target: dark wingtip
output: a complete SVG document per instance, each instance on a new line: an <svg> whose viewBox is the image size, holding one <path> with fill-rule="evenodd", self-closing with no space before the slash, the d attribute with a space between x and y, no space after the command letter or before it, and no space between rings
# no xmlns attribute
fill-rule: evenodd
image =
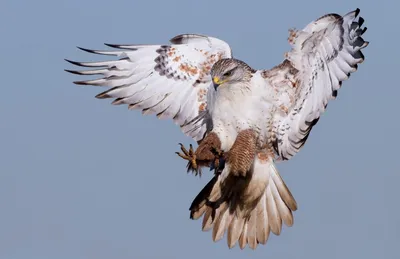
<svg viewBox="0 0 400 259"><path fill-rule="evenodd" d="M178 35L170 39L170 42L174 44L181 44L183 40L185 34L182 34Z"/></svg>
<svg viewBox="0 0 400 259"><path fill-rule="evenodd" d="M72 70L64 69L64 71L74 74L80 75L82 74L78 71Z"/></svg>
<svg viewBox="0 0 400 259"><path fill-rule="evenodd" d="M189 39L194 38L207 38L207 36L201 34L191 33L185 33L187 34L183 34L177 35L171 39L170 40L171 43L174 44L181 44L186 43Z"/></svg>
<svg viewBox="0 0 400 259"><path fill-rule="evenodd" d="M81 66L83 65L79 62L74 61L66 59L63 59L66 61L74 65Z"/></svg>
<svg viewBox="0 0 400 259"><path fill-rule="evenodd" d="M103 44L109 47L125 50L136 50L139 49L134 46L135 45L130 46L129 44L113 44L105 43ZM136 46L138 46L137 44Z"/></svg>
<svg viewBox="0 0 400 259"><path fill-rule="evenodd" d="M103 44L109 47L121 49L126 49L124 48L123 48L121 44L115 44L105 43Z"/></svg>
<svg viewBox="0 0 400 259"><path fill-rule="evenodd" d="M96 54L96 52L94 50L88 49L81 47L77 46L77 48L83 51L90 53Z"/></svg>
<svg viewBox="0 0 400 259"><path fill-rule="evenodd" d="M74 81L73 83L77 85L88 85L86 81Z"/></svg>
<svg viewBox="0 0 400 259"><path fill-rule="evenodd" d="M95 98L100 99L105 99L110 98L112 97L108 95L107 92L103 92L98 94L95 96Z"/></svg>
<svg viewBox="0 0 400 259"><path fill-rule="evenodd" d="M367 30L367 27L364 27L361 33L362 36Z"/></svg>
<svg viewBox="0 0 400 259"><path fill-rule="evenodd" d="M355 17L357 17L359 15L360 11L360 10L358 7L355 11Z"/></svg>
<svg viewBox="0 0 400 259"><path fill-rule="evenodd" d="M109 47L116 48L118 48L119 45L115 44L105 43L103 44Z"/></svg>
<svg viewBox="0 0 400 259"><path fill-rule="evenodd" d="M119 105L123 104L123 99L125 98L121 97L119 98L117 98L110 103L113 105Z"/></svg>
<svg viewBox="0 0 400 259"><path fill-rule="evenodd" d="M361 17L360 16L358 22L360 28L362 26L365 20Z"/></svg>

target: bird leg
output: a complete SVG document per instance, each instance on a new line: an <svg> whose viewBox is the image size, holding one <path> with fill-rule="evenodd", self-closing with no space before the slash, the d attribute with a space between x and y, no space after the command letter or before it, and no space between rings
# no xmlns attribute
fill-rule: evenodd
<svg viewBox="0 0 400 259"><path fill-rule="evenodd" d="M255 155L257 150L256 135L255 131L251 129L240 131L234 143L231 148L226 154L226 163L229 163L230 173L237 176L241 176L245 177L247 172L249 171L253 163Z"/></svg>
<svg viewBox="0 0 400 259"><path fill-rule="evenodd" d="M196 150L194 151L191 144L188 151L181 143L181 151L184 153L176 152L177 155L186 160L188 160L187 168L187 172L192 171L197 177L198 173L201 177L201 167L209 166L216 162L216 156L212 150L214 149L219 151L221 147L221 143L218 137L215 133L211 132L202 140ZM219 156L217 164L219 165Z"/></svg>

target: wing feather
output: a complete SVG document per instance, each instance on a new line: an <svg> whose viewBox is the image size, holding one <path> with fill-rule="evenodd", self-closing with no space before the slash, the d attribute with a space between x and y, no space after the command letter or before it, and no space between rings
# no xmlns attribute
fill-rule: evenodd
<svg viewBox="0 0 400 259"><path fill-rule="evenodd" d="M216 38L193 34L183 34L170 39L171 45L156 45L104 44L118 50L94 50L78 47L81 50L93 54L120 57L116 60L88 62L67 61L76 66L92 68L88 70L65 70L69 73L80 75L102 75L100 78L78 81L73 82L79 85L105 86L110 88L95 96L100 99L113 98L113 104L117 105L124 104L128 105L129 109L141 109L143 114L155 114L160 118L172 119L177 124L181 126L183 132L198 141L203 138L209 123L209 117L205 115L207 104L207 93L211 84L210 70L214 63L220 59L232 57L231 49L227 43Z"/></svg>
<svg viewBox="0 0 400 259"><path fill-rule="evenodd" d="M276 107L286 107L286 113L277 113L272 139L273 139L276 152L281 159L289 159L299 151L306 141L312 128L318 121L321 115L325 110L329 101L337 97L337 91L341 86L342 82L348 79L351 73L356 71L359 63L363 63L364 57L361 50L369 44L361 37L367 28L360 28L364 22L363 18L356 19L359 13L359 9L342 16L335 14L328 14L312 22L300 31L290 30L289 42L292 46L292 50L286 54L286 58L283 63L269 70L263 72L264 77L278 92L276 100ZM281 97L285 94L290 96L290 101Z"/></svg>

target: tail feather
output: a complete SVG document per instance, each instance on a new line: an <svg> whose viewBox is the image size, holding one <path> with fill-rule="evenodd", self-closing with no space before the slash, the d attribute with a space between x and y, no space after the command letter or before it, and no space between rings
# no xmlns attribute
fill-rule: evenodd
<svg viewBox="0 0 400 259"><path fill-rule="evenodd" d="M285 183L281 177L275 166L270 167L273 169L274 173L271 174L272 181L273 181L279 193L279 195L277 194L282 200L290 210L295 211L297 210L297 204L293 196L289 190Z"/></svg>
<svg viewBox="0 0 400 259"><path fill-rule="evenodd" d="M189 210L191 211L190 218L193 219L197 219L201 217L206 211L207 207L206 205L207 199L210 200L214 200L218 198L220 190L218 186L220 185L215 183L220 180L216 176L211 179L211 180L200 192L195 198L192 203Z"/></svg>
<svg viewBox="0 0 400 259"><path fill-rule="evenodd" d="M269 185L271 192L272 195L274 199L277 211L279 212L279 215L286 225L291 226L293 225L293 216L291 211L284 202L280 195L280 194L275 184L270 184L272 185Z"/></svg>
<svg viewBox="0 0 400 259"><path fill-rule="evenodd" d="M282 226L282 222L278 208L276 205L276 200L273 193L271 189L272 184L267 186L266 192L267 202L267 213L269 220L269 224L272 232L276 235L280 235Z"/></svg>
<svg viewBox="0 0 400 259"><path fill-rule="evenodd" d="M248 233L242 233L244 236L245 241L247 238L247 242L251 248L255 249L257 246L258 242L260 242L258 234L258 230L257 227L259 226L263 227L265 225L264 222L259 222L259 220L263 218L258 214L259 210L258 209L254 210L253 210L249 219L246 223L245 226L247 226ZM242 243L244 244L240 244L240 248L242 249L246 246L246 242Z"/></svg>
<svg viewBox="0 0 400 259"><path fill-rule="evenodd" d="M248 239L247 241L249 235L248 232L248 224L244 224L243 227L243 229L241 235L239 239L239 245L241 249L245 249L244 248L246 245L248 241Z"/></svg>
<svg viewBox="0 0 400 259"><path fill-rule="evenodd" d="M267 161L261 161L256 157L252 171L249 175L249 179L243 181L243 178L233 179L228 179L231 175L224 173L215 176L210 181L195 198L190 208L192 219L197 219L204 215L202 228L204 232L212 229L212 238L214 242L221 240L227 231L227 242L230 249L238 243L240 248L244 249L248 243L250 249L256 249L259 243L266 244L271 231L276 235L280 235L282 228L282 223L289 227L293 225L294 220L292 211L297 210L297 203L276 169L272 159ZM238 191L236 186L245 186L242 190ZM244 185L243 182L248 182Z"/></svg>
<svg viewBox="0 0 400 259"><path fill-rule="evenodd" d="M230 248L234 247L238 240L243 230L243 228L246 219L242 217L233 217L228 229L228 233L227 240L229 249Z"/></svg>
<svg viewBox="0 0 400 259"><path fill-rule="evenodd" d="M218 215L218 217L216 217L216 221L213 230L212 237L214 242L218 241L223 238L226 229L229 225L232 218L229 212L228 211L228 205L225 201L220 207L217 211Z"/></svg>
<svg viewBox="0 0 400 259"><path fill-rule="evenodd" d="M207 231L211 229L212 229L214 222L212 215L213 214L213 210L210 208L206 206L203 206L203 209L205 209L205 213L203 218L202 229L203 231ZM214 212L217 213L218 213L218 217L219 215L219 211Z"/></svg>
<svg viewBox="0 0 400 259"><path fill-rule="evenodd" d="M270 225L266 223L268 220L267 206L266 195L263 195L258 206L256 210L258 212L253 216L257 219L256 224L257 225L256 234L257 240L262 244L266 244L267 241L269 237L270 229ZM255 249L257 245L257 243L253 244L250 240L248 241L250 248Z"/></svg>

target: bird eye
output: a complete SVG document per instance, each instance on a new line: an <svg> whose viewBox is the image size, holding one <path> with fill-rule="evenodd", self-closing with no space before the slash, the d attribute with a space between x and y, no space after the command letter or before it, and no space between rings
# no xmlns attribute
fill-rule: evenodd
<svg viewBox="0 0 400 259"><path fill-rule="evenodd" d="M232 75L233 71L234 70L229 70L231 71L228 71L222 75L225 77L228 77Z"/></svg>

